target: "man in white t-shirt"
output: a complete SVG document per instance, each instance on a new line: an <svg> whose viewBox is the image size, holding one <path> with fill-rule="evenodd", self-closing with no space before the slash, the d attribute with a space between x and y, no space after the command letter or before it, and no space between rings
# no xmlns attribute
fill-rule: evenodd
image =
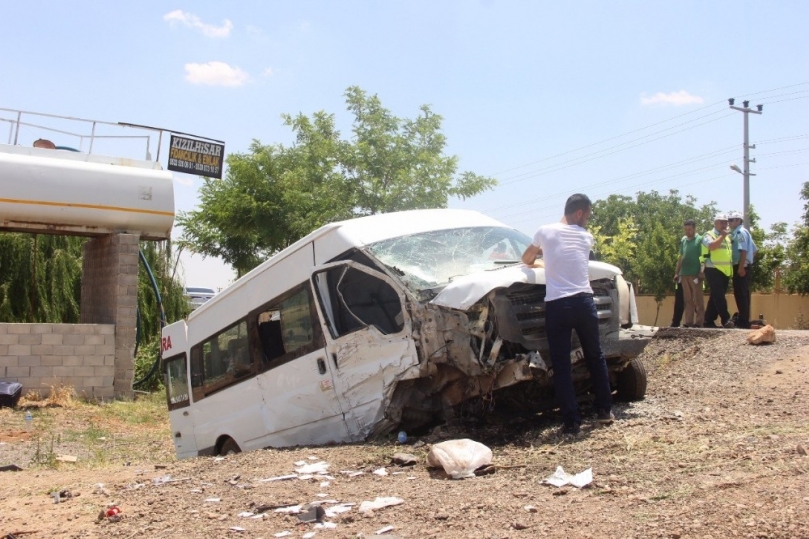
<svg viewBox="0 0 809 539"><path fill-rule="evenodd" d="M546 285L545 308L545 327L552 364L556 399L564 419L563 434L576 434L580 431L581 421L572 378L571 351L572 330L575 330L582 348L595 394L595 403L598 423L610 424L614 419L611 409L611 390L606 362L601 348L597 313L590 284L588 258L595 239L585 228L589 220L592 203L585 194L574 194L568 198L565 207L565 214L560 222L542 226L537 230L532 243L522 255L522 262L536 268L536 256L543 255Z"/></svg>

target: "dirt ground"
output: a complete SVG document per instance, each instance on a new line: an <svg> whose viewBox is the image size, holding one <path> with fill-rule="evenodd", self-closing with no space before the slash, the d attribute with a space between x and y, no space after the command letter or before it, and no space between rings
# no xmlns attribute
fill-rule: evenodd
<svg viewBox="0 0 809 539"><path fill-rule="evenodd" d="M0 465L17 464L25 470L0 472L0 537L9 533L26 538L288 537L345 538L370 537L391 526L381 537L514 538L554 537L769 538L809 538L809 331L779 331L775 345L747 346L744 331L678 330L654 340L642 357L650 375L646 400L614 407L618 421L610 427L594 427L591 419L576 439L557 436L559 420L552 416L526 420L499 418L483 427L445 426L435 433L401 445L392 440L358 445L256 451L222 458L174 459L165 412L154 398L151 410L82 405L69 409L36 410L34 433L23 432L22 410L0 410ZM466 436L492 447L494 474L452 481L423 462L432 442ZM346 502L345 511L323 519L337 527L323 529L274 508L318 501L327 510ZM542 482L559 466L574 474L592 467L594 482L586 488L555 487ZM329 463L328 476L261 481L291 474L299 461ZM402 504L360 513L359 504L379 497L397 497ZM390 457L401 450L419 457L419 463L408 469L390 465ZM99 512L113 504L121 509L120 518L99 518ZM73 495L55 505L52 491L68 491ZM75 463L55 461L61 453L78 457ZM372 473L385 466L387 476Z"/></svg>

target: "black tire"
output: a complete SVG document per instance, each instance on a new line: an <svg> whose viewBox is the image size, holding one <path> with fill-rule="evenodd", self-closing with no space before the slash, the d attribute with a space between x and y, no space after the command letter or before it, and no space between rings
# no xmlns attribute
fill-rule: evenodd
<svg viewBox="0 0 809 539"><path fill-rule="evenodd" d="M617 374L617 385L616 400L627 402L643 400L644 399L647 386L647 375L645 367L642 361L637 358L633 358L627 366Z"/></svg>
<svg viewBox="0 0 809 539"><path fill-rule="evenodd" d="M241 450L236 442L231 438L227 438L223 443L218 453L223 456L239 453L241 452Z"/></svg>

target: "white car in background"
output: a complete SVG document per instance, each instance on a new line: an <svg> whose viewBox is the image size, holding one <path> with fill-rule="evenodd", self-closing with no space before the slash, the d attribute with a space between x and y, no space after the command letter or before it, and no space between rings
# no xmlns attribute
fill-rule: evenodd
<svg viewBox="0 0 809 539"><path fill-rule="evenodd" d="M186 297L190 308L193 310L200 306L216 295L215 289L202 287L184 287L184 293Z"/></svg>

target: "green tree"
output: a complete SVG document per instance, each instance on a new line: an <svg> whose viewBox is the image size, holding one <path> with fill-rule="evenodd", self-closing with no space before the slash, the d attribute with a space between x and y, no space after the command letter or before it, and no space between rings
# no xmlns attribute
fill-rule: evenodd
<svg viewBox="0 0 809 539"><path fill-rule="evenodd" d="M622 217L618 219L617 229L617 233L612 235L602 234L600 226L591 227L596 243L596 248L601 259L620 268L628 268L634 263L637 247L636 243L638 226L632 217Z"/></svg>
<svg viewBox="0 0 809 539"><path fill-rule="evenodd" d="M663 301L669 293L673 291L673 275L679 255L679 251L672 247L672 234L661 222L655 221L649 226L644 234L640 237L637 252L636 270L639 277L638 288L644 293L653 295L657 304L657 310L654 325L657 325L657 317Z"/></svg>
<svg viewBox="0 0 809 539"><path fill-rule="evenodd" d="M410 209L447 207L449 197L468 198L493 187L495 180L469 172L457 173L458 157L445 155L446 139L441 130L441 117L424 104L415 120L399 118L383 107L377 95L369 95L358 87L349 87L345 93L347 110L353 114L352 137L344 140L335 126L335 115L320 111L312 115L282 116L285 125L291 128L296 137L293 145L264 145L255 140L246 154L233 154L227 158L228 168L224 180L205 180L200 190L201 200L198 209L179 215L178 224L183 227L182 245L204 256L218 256L233 267L239 277L264 259L326 223L365 215Z"/></svg>
<svg viewBox="0 0 809 539"><path fill-rule="evenodd" d="M635 200L625 195L613 195L594 203L591 224L596 231L596 247L598 256L605 261L618 265L624 273L626 279L634 283L637 291L644 294L654 294L659 303L668 294L674 292L673 276L679 251L679 241L683 234L682 224L687 219L695 219L698 234L713 228L713 216L716 211L714 202L697 207L695 197L688 195L684 201L676 190L670 190L666 196L655 191L637 193Z"/></svg>
<svg viewBox="0 0 809 539"><path fill-rule="evenodd" d="M0 322L17 323L80 323L82 266L82 246L87 239L80 237L15 233L1 233L0 238ZM172 255L169 242L141 242L140 247L151 267L159 288L167 321L174 321L189 313L182 285L175 273L177 260ZM147 272L141 267L139 274L138 306L140 314L142 342L154 341L159 337L160 322L159 309Z"/></svg>
<svg viewBox="0 0 809 539"><path fill-rule="evenodd" d="M795 229L785 251L784 277L783 281L785 286L790 293L797 293L803 295L809 294L809 181L804 183L800 195L802 199L806 201L801 222Z"/></svg>
<svg viewBox="0 0 809 539"><path fill-rule="evenodd" d="M81 251L85 238L17 233L2 233L0 237L0 322L10 322L77 323L81 319L79 310L82 266L81 261Z"/></svg>

